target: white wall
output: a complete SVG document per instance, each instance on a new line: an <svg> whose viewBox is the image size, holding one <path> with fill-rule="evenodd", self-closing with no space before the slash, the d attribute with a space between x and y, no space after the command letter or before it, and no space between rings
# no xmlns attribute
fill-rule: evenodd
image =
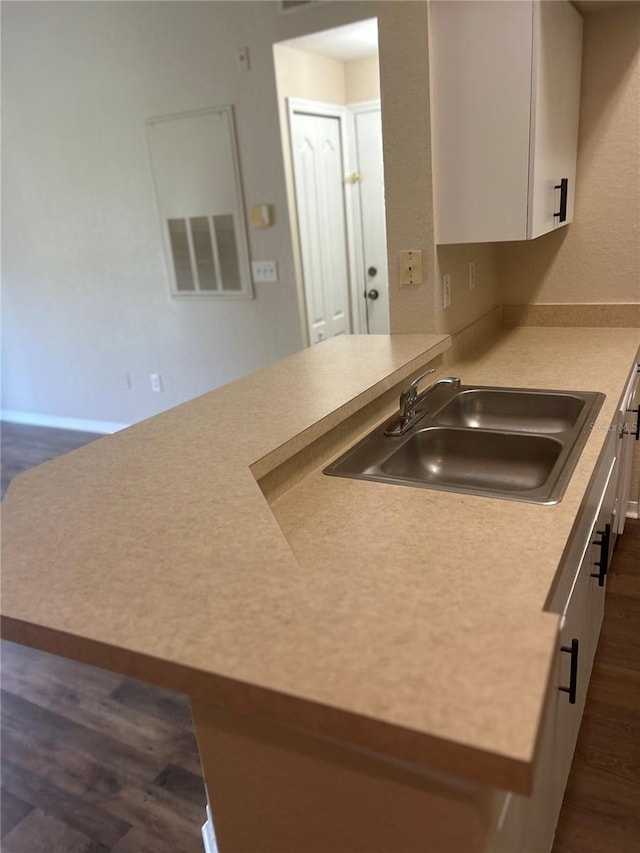
<svg viewBox="0 0 640 853"><path fill-rule="evenodd" d="M346 104L345 63L340 60L283 44L274 46L274 56L276 80L281 109L284 109L286 116L286 98L291 97L301 98L335 104Z"/></svg>
<svg viewBox="0 0 640 853"><path fill-rule="evenodd" d="M370 2L340 2L282 15L276 2L232 2L7 3L3 7L2 50L3 106L3 409L44 415L129 423L188 399L293 352L302 346L287 212L272 51L273 42L375 15ZM255 301L170 300L144 128L145 118L224 103L234 103L246 206L262 201L275 205L275 226L249 233L251 257L278 261L280 283L257 285ZM235 51L246 45L250 49L251 71L241 71ZM150 392L150 372L161 372L165 389L160 395ZM133 388L126 388L126 372L131 374Z"/></svg>
<svg viewBox="0 0 640 853"><path fill-rule="evenodd" d="M345 85L346 90L345 97L345 103L350 104L365 101L380 99L380 84L379 61L378 54L351 60L344 63Z"/></svg>
<svg viewBox="0 0 640 853"><path fill-rule="evenodd" d="M421 332L426 331L450 333L463 328L499 304L499 282L496 245L490 244L436 247L434 242L431 126L429 80L429 12L427 2L404 2L380 4L378 20L384 148L385 186L391 327L393 333ZM400 252L406 249L421 249L423 256L423 285L409 287L400 285ZM447 272L452 276L452 305L444 311L442 303L441 274ZM476 288L471 293L468 288L467 262L472 260L476 263Z"/></svg>

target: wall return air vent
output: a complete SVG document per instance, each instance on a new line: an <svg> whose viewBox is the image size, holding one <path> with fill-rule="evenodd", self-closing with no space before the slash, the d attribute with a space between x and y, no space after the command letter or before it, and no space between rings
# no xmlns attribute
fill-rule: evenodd
<svg viewBox="0 0 640 853"><path fill-rule="evenodd" d="M225 106L216 108L149 119L146 124L158 207L172 296L178 297L253 298L232 108Z"/></svg>

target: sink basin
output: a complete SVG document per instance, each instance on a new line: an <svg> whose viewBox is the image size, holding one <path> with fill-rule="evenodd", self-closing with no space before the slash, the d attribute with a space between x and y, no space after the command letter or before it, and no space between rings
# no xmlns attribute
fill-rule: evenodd
<svg viewBox="0 0 640 853"><path fill-rule="evenodd" d="M397 422L397 414L372 432L324 469L324 474L393 484L544 504L555 504L561 499L589 433L589 426L602 405L605 395L595 392L540 391L527 389L462 386L449 394L436 410L428 412L401 436L385 436L385 430Z"/></svg>
<svg viewBox="0 0 640 853"><path fill-rule="evenodd" d="M574 394L520 390L486 389L463 389L435 415L434 421L442 425L471 427L475 428L524 431L542 434L565 432L574 426L585 406L585 399Z"/></svg>
<svg viewBox="0 0 640 853"><path fill-rule="evenodd" d="M485 490L489 489L512 492L536 489L545 483L563 449L562 442L546 436L517 433L505 433L476 430L471 433L467 430L434 426L422 429L413 435L380 466L380 471L394 479L424 484L455 486Z"/></svg>

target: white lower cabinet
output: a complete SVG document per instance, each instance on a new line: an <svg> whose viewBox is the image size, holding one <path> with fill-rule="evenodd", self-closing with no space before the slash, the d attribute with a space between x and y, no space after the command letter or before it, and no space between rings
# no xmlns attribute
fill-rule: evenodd
<svg viewBox="0 0 640 853"><path fill-rule="evenodd" d="M611 431L575 534L568 550L564 568L548 609L561 615L555 670L545 709L533 791L530 797L511 795L508 805L488 850L493 853L547 853L551 850L580 726L603 617L607 570L611 554L613 514L618 479L617 434Z"/></svg>

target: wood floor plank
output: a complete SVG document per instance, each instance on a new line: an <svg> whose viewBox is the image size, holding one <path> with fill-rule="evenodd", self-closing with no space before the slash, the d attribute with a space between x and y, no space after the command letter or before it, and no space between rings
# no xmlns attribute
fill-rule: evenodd
<svg viewBox="0 0 640 853"><path fill-rule="evenodd" d="M174 850L184 853L202 853L202 845L200 827L205 817L204 809L152 785L140 787L125 787L117 794L104 801L102 805L111 814L117 816L130 825L144 826L145 833L161 842L172 842Z"/></svg>
<svg viewBox="0 0 640 853"><path fill-rule="evenodd" d="M587 812L602 816L605 822L623 822L630 830L634 830L640 840L640 814L637 788L633 785L628 785L617 777L602 771L591 763L589 755L575 758L570 779L565 792L564 808Z"/></svg>
<svg viewBox="0 0 640 853"><path fill-rule="evenodd" d="M3 786L17 797L31 804L46 814L54 815L62 823L109 849L130 829L131 825L120 817L103 809L95 804L88 804L81 798L68 793L54 785L45 778L30 772L3 757L1 764ZM13 832L23 824L19 824Z"/></svg>
<svg viewBox="0 0 640 853"><path fill-rule="evenodd" d="M35 670L39 673L53 678L57 677L63 680L73 679L74 674L82 675L83 681L92 692L101 696L107 695L115 689L126 678L120 674L81 663L44 652L6 640L2 640L1 647L2 655L1 659L3 670L7 669L23 673L27 670Z"/></svg>
<svg viewBox="0 0 640 853"><path fill-rule="evenodd" d="M87 803L99 803L105 798L119 791L124 784L130 784L133 780L124 774L120 774L111 767L95 762L73 749L62 741L58 742L52 741L50 736L43 737L36 735L27 737L22 730L15 733L4 731L2 739L2 754L5 759L36 775L41 775L57 787L73 795L81 797Z"/></svg>
<svg viewBox="0 0 640 853"><path fill-rule="evenodd" d="M111 848L88 837L50 814L45 814L41 809L34 809L27 818L3 838L2 853L50 853L54 850L66 853L110 853Z"/></svg>
<svg viewBox="0 0 640 853"><path fill-rule="evenodd" d="M142 711L134 705L122 705L109 696L94 698L86 688L83 680L77 687L71 682L44 673L34 673L32 669L22 673L3 670L3 689L44 709L50 710L96 731L105 731L108 727L111 736L138 749L157 756L162 761L169 761L174 754L185 748L190 741L189 734L155 716Z"/></svg>
<svg viewBox="0 0 640 853"><path fill-rule="evenodd" d="M122 675L43 652L2 639L0 643L0 663L3 675L16 677L27 676L36 680L41 678L54 680L72 686L79 682L82 683L82 695L97 700L108 696L126 679Z"/></svg>
<svg viewBox="0 0 640 853"><path fill-rule="evenodd" d="M44 777L56 787L73 796L81 797L88 805L93 803L109 811L114 811L113 804L126 791L130 797L132 788L136 787L144 792L147 808L151 808L152 801L160 802L165 810L165 817L173 822L173 814L177 815L179 824L187 817L197 826L205 814L206 796L201 777L190 773L174 765L168 765L153 779L142 779L139 774L133 777L117 770L89 760L63 743L59 745L35 738L18 741L9 734L5 734L2 743L3 757L27 772ZM114 813L126 815L126 809L118 806Z"/></svg>
<svg viewBox="0 0 640 853"><path fill-rule="evenodd" d="M40 732L52 738L62 738L68 748L73 749L99 763L116 767L122 772L135 778L141 776L146 779L154 778L163 768L165 762L163 756L156 756L144 750L138 750L106 733L92 730L66 717L38 706L20 697L5 691L0 691L2 701L3 723L8 726L9 730L27 726L34 732Z"/></svg>
<svg viewBox="0 0 640 853"><path fill-rule="evenodd" d="M182 732L179 740L174 751L169 757L170 763L174 764L202 779L202 769L198 747L197 740L194 732Z"/></svg>
<svg viewBox="0 0 640 853"><path fill-rule="evenodd" d="M176 850L175 843L172 839L165 838L161 839L150 833L141 826L134 826L127 835L112 848L111 853L179 853L199 853L203 853L203 846L201 836L191 838L186 840L184 845Z"/></svg>
<svg viewBox="0 0 640 853"><path fill-rule="evenodd" d="M564 824L562 838L556 840L554 844L553 853L639 853L638 836L635 828L621 822L603 821L601 816L585 810L573 808L567 814Z"/></svg>
<svg viewBox="0 0 640 853"><path fill-rule="evenodd" d="M0 426L0 441L2 448L2 496L12 478L23 471L103 437L99 434L77 431L3 422Z"/></svg>
<svg viewBox="0 0 640 853"><path fill-rule="evenodd" d="M588 693L588 700L602 701L629 711L640 713L640 671L630 669L605 662L600 658L593 671Z"/></svg>
<svg viewBox="0 0 640 853"><path fill-rule="evenodd" d="M204 810L206 806L206 796L203 789L201 777L173 764L168 764L153 781L154 785L171 792L182 799L188 800Z"/></svg>
<svg viewBox="0 0 640 853"><path fill-rule="evenodd" d="M581 732L592 749L603 753L613 758L627 759L631 762L638 761L638 775L637 780L640 785L640 713L604 702L594 696L585 709L581 727Z"/></svg>
<svg viewBox="0 0 640 853"><path fill-rule="evenodd" d="M625 596L612 593L608 593L606 599L606 619L603 626L598 646L598 655L607 663L640 672L640 632L638 628L640 621L640 598Z"/></svg>
<svg viewBox="0 0 640 853"><path fill-rule="evenodd" d="M625 534L617 540L614 555L607 579L607 592L640 599L640 536L636 535L636 530L640 522L636 520L627 520L625 527Z"/></svg>
<svg viewBox="0 0 640 853"><path fill-rule="evenodd" d="M136 682L129 680L124 682L115 689L111 695L112 699L124 706L134 706L139 709L143 709L150 715L174 725L188 728L192 728L192 720L190 708L187 698L172 691L141 682Z"/></svg>
<svg viewBox="0 0 640 853"><path fill-rule="evenodd" d="M33 805L19 798L4 788L0 788L0 837L4 837L8 833L28 815L34 809Z"/></svg>

